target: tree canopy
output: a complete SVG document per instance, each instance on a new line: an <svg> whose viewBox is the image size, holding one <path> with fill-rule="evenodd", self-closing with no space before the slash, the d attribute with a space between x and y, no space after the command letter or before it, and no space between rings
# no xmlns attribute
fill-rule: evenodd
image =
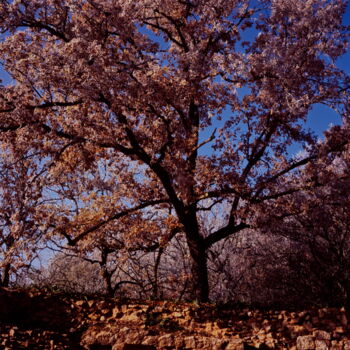
<svg viewBox="0 0 350 350"><path fill-rule="evenodd" d="M207 252L215 244L243 230L255 227L267 206L273 212L283 200L288 203L291 195L327 184L332 177L317 178L317 166L349 152L349 101L350 79L336 64L337 59L347 51L348 29L341 21L348 1L331 0L143 0L139 1L103 0L0 0L0 27L4 35L0 44L0 61L12 80L0 88L0 127L2 143L21 146L20 157L29 151L38 159L33 164L43 169L36 179L42 201L38 206L43 234L50 239L57 237L70 245L85 249L102 237L118 236L130 250L165 246L179 232L185 235L190 256L193 296L203 302L209 299ZM306 125L310 110L317 104L324 104L339 113L343 125L331 127L322 141ZM215 207L220 208L221 224L209 229L200 217ZM304 150L297 157L289 151L293 144ZM13 151L9 148L3 152L5 157Z"/></svg>

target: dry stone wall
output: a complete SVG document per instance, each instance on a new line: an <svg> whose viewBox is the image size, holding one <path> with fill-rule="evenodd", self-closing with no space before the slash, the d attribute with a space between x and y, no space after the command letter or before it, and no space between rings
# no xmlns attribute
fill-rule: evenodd
<svg viewBox="0 0 350 350"><path fill-rule="evenodd" d="M131 303L113 299L93 298L75 298L62 295L51 295L40 292L9 291L3 290L0 294L0 349L34 349L139 350L200 349L204 350L283 349L306 350L340 349L350 350L350 330L345 310L338 308L327 308L296 311L276 310L256 310L183 303L157 302Z"/></svg>

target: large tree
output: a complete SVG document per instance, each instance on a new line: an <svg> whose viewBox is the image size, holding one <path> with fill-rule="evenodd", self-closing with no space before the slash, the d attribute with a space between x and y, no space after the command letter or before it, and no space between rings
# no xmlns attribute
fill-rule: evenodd
<svg viewBox="0 0 350 350"><path fill-rule="evenodd" d="M144 0L136 1L114 0L0 0L0 26L5 35L0 46L0 56L4 67L12 79L12 83L2 87L0 93L1 116L0 127L4 138L16 136L13 140L55 155L56 171L74 174L81 158L87 168L97 167L103 158L116 162L130 160L130 166L124 169L138 184L134 200L120 198L114 213L110 212L111 202L106 203L109 215L103 217L108 223L135 212L166 204L171 214L175 214L186 237L191 259L194 297L206 302L209 296L207 264L207 251L215 243L248 227L256 204L295 192L314 183L300 184L295 182L279 187L283 178L301 166L316 160L319 155L316 138L304 125L314 104L323 103L335 109L347 120L349 109L349 80L336 65L336 59L346 52L347 31L341 21L347 1L331 0ZM198 214L221 202L229 203L222 215L226 222L214 231L202 229ZM287 152L293 143L309 146L304 158L295 159ZM92 233L96 225L91 223L91 228L75 234L71 244ZM329 153L343 147L347 140L341 139L331 145ZM98 229L104 225L100 218ZM212 150L205 152L211 144Z"/></svg>

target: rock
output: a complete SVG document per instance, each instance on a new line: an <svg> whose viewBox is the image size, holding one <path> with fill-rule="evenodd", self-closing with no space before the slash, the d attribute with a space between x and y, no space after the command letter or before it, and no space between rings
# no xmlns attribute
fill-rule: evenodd
<svg viewBox="0 0 350 350"><path fill-rule="evenodd" d="M228 344L225 348L225 350L244 350L244 344L242 340L240 339L231 339Z"/></svg>
<svg viewBox="0 0 350 350"><path fill-rule="evenodd" d="M130 328L127 335L126 336L126 340L124 341L130 344L137 343L143 343L143 341L146 337L147 335L146 331L145 331L141 329L136 329L130 330Z"/></svg>
<svg viewBox="0 0 350 350"><path fill-rule="evenodd" d="M194 336L189 336L184 338L184 345L185 349L196 349L196 340Z"/></svg>
<svg viewBox="0 0 350 350"><path fill-rule="evenodd" d="M106 316L110 316L112 313L110 308L104 308L100 310L100 312L101 314Z"/></svg>
<svg viewBox="0 0 350 350"><path fill-rule="evenodd" d="M174 346L174 339L172 335L171 334L167 334L160 337L159 336L158 344L160 348L169 347L173 348Z"/></svg>
<svg viewBox="0 0 350 350"><path fill-rule="evenodd" d="M112 311L112 317L115 318L120 318L124 315L123 314L118 307L114 307Z"/></svg>
<svg viewBox="0 0 350 350"><path fill-rule="evenodd" d="M330 340L331 338L330 332L329 334L328 332L321 330L317 330L313 332L313 337L314 335L315 339L320 340Z"/></svg>
<svg viewBox="0 0 350 350"><path fill-rule="evenodd" d="M147 345L151 345L156 346L158 343L158 338L160 337L156 336L146 336L142 342L142 344Z"/></svg>
<svg viewBox="0 0 350 350"><path fill-rule="evenodd" d="M175 337L175 345L176 349L182 349L184 346L184 341L183 337Z"/></svg>
<svg viewBox="0 0 350 350"><path fill-rule="evenodd" d="M316 339L315 342L315 350L328 350L329 348L330 343L329 341L321 340Z"/></svg>
<svg viewBox="0 0 350 350"><path fill-rule="evenodd" d="M125 315L120 319L125 322L139 323L141 321L140 317L134 314L129 314L131 315Z"/></svg>
<svg viewBox="0 0 350 350"><path fill-rule="evenodd" d="M287 328L290 330L290 334L292 338L292 339L296 339L299 336L305 335L307 334L307 330L301 325L293 325L291 328Z"/></svg>
<svg viewBox="0 0 350 350"><path fill-rule="evenodd" d="M343 348L342 344L338 344L338 342L336 341L332 341L331 344L330 350L343 350Z"/></svg>
<svg viewBox="0 0 350 350"><path fill-rule="evenodd" d="M111 345L112 339L112 334L110 332L106 331L102 331L96 335L96 341L98 344L105 345Z"/></svg>
<svg viewBox="0 0 350 350"><path fill-rule="evenodd" d="M209 338L207 339L207 343L204 345L203 350L222 350L228 342L223 339Z"/></svg>
<svg viewBox="0 0 350 350"><path fill-rule="evenodd" d="M79 300L75 302L75 305L79 307L80 307L84 306L85 302L85 300Z"/></svg>
<svg viewBox="0 0 350 350"><path fill-rule="evenodd" d="M340 326L341 327L336 327L335 332L336 333L341 333L339 334L345 333L345 332L344 328Z"/></svg>
<svg viewBox="0 0 350 350"><path fill-rule="evenodd" d="M123 350L125 344L121 343L117 343L113 345L112 350Z"/></svg>
<svg viewBox="0 0 350 350"><path fill-rule="evenodd" d="M297 339L297 349L300 350L308 350L315 349L315 345L314 338L313 336L299 336Z"/></svg>

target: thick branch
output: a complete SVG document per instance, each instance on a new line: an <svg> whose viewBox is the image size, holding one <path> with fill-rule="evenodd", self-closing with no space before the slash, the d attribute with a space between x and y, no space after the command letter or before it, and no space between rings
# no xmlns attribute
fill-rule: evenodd
<svg viewBox="0 0 350 350"><path fill-rule="evenodd" d="M245 223L241 223L237 225L233 224L230 219L230 222L224 227L211 234L207 237L204 240L205 248L207 249L217 242L218 242L223 239L228 237L233 234L238 232L244 229L249 228L249 225Z"/></svg>

